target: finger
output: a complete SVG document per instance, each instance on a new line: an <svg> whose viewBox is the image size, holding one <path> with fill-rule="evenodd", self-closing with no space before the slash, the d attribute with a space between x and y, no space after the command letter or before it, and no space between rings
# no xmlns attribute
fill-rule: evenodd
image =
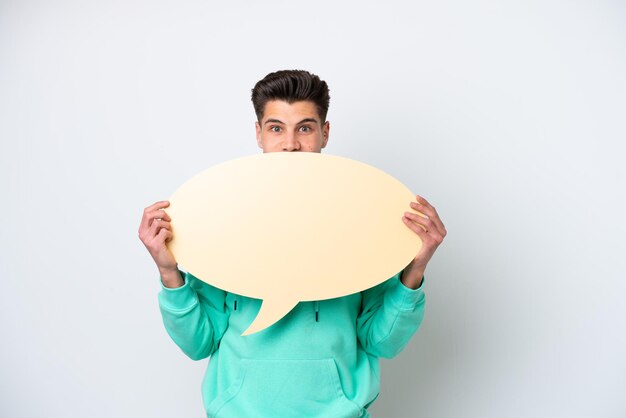
<svg viewBox="0 0 626 418"><path fill-rule="evenodd" d="M159 211L162 213L166 213L161 209L170 206L169 201L159 201L149 206L144 209L141 224L139 229L145 229L149 227L153 218L154 220L154 215L160 213L154 211Z"/></svg>
<svg viewBox="0 0 626 418"><path fill-rule="evenodd" d="M139 230L139 236L141 240L145 243L149 240L154 238L158 231L157 229L158 225L154 223L154 219L156 219L156 213L152 212L147 212L143 215Z"/></svg>
<svg viewBox="0 0 626 418"><path fill-rule="evenodd" d="M162 242L169 242L173 237L173 233L169 230L164 228L160 230L158 235L157 238L162 239Z"/></svg>
<svg viewBox="0 0 626 418"><path fill-rule="evenodd" d="M144 223L144 228L146 228L150 227L155 219L162 219L167 221L171 221L171 217L163 210L162 209L158 209L153 211L152 211L145 214L142 223Z"/></svg>
<svg viewBox="0 0 626 418"><path fill-rule="evenodd" d="M446 235L446 230L444 225L439 216L435 208L431 204L426 205L418 202L411 202L410 206L417 211L421 212L429 217L435 224L437 228L442 235Z"/></svg>
<svg viewBox="0 0 626 418"><path fill-rule="evenodd" d="M145 212L150 212L157 209L161 209L169 206L171 202L167 201L158 201L153 204L149 206L145 209Z"/></svg>
<svg viewBox="0 0 626 418"><path fill-rule="evenodd" d="M158 219L154 219L151 224L148 231L149 238L154 239L158 234L161 228L160 227L160 223L165 221L162 221Z"/></svg>
<svg viewBox="0 0 626 418"><path fill-rule="evenodd" d="M149 229L147 242L147 246L155 250L159 248L164 243L165 239L169 236L171 237L171 229L170 223L159 219L155 219Z"/></svg>
<svg viewBox="0 0 626 418"><path fill-rule="evenodd" d="M405 222L413 231L417 233L424 243L428 242L428 245L435 245L435 247L443 243L444 235L440 234L439 232L431 221L414 214L407 212L403 218Z"/></svg>
<svg viewBox="0 0 626 418"><path fill-rule="evenodd" d="M433 222L430 218L422 216L419 216L421 215L410 212L405 212L404 215L406 217L417 224L422 226L425 228L426 232L428 232L436 228L435 224Z"/></svg>
<svg viewBox="0 0 626 418"><path fill-rule="evenodd" d="M425 215L432 221L434 225L437 229L440 234L445 235L446 231L444 226L436 210L432 207L427 207L413 201L410 205L413 209Z"/></svg>
<svg viewBox="0 0 626 418"><path fill-rule="evenodd" d="M156 234L149 242L147 246L151 254L157 254L161 249L166 241L168 236L172 232L168 230L163 228L156 233Z"/></svg>
<svg viewBox="0 0 626 418"><path fill-rule="evenodd" d="M171 223L162 219L156 219L153 221L158 223L159 232L161 228L162 229L171 230Z"/></svg>
<svg viewBox="0 0 626 418"><path fill-rule="evenodd" d="M431 207L426 206L417 202L411 202L410 204L411 208L412 208L421 213L431 218L435 217L437 215L435 210Z"/></svg>
<svg viewBox="0 0 626 418"><path fill-rule="evenodd" d="M425 206L433 208L433 206L423 197L419 195L416 195L416 201L421 204Z"/></svg>
<svg viewBox="0 0 626 418"><path fill-rule="evenodd" d="M163 210L157 210L156 212L155 219L161 219L165 221L170 222L171 221L171 217Z"/></svg>
<svg viewBox="0 0 626 418"><path fill-rule="evenodd" d="M405 224L408 227L419 236L422 241L423 242L428 239L429 236L424 227L420 225L416 225L413 221L406 216L402 216L402 220Z"/></svg>

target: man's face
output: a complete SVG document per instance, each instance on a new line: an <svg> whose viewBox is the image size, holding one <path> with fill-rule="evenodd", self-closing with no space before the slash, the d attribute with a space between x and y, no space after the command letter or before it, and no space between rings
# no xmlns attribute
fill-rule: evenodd
<svg viewBox="0 0 626 418"><path fill-rule="evenodd" d="M256 122L256 135L258 146L263 149L263 153L289 151L319 152L326 146L329 132L329 122L322 123L314 102L310 101L300 101L290 104L281 100L273 100L266 103L261 123Z"/></svg>

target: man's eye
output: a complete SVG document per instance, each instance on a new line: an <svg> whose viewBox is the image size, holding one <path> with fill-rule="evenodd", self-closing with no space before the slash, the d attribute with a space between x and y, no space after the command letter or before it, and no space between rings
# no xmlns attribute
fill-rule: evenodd
<svg viewBox="0 0 626 418"><path fill-rule="evenodd" d="M308 126L302 126L301 128L300 126L300 131L303 132L310 132L311 130L312 129Z"/></svg>
<svg viewBox="0 0 626 418"><path fill-rule="evenodd" d="M275 132L280 132L280 129L282 129L278 126L271 126L270 129L270 131Z"/></svg>

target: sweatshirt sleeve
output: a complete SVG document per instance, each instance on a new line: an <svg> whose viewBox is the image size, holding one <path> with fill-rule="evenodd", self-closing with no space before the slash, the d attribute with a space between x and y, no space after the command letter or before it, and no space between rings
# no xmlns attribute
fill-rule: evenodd
<svg viewBox="0 0 626 418"><path fill-rule="evenodd" d="M360 342L366 352L376 357L391 358L397 355L403 349L420 326L424 315L425 295L421 285L419 289L411 289L405 286L400 280L401 272L388 280L376 286L362 292L362 308L357 320L357 335Z"/></svg>
<svg viewBox="0 0 626 418"><path fill-rule="evenodd" d="M225 309L225 292L201 281L192 275L181 271L184 281L184 285L178 288L167 288L161 283L161 290L158 296L159 305L165 329L174 342L178 345L187 356L194 360L198 360L208 357L216 350L228 324L228 314Z"/></svg>

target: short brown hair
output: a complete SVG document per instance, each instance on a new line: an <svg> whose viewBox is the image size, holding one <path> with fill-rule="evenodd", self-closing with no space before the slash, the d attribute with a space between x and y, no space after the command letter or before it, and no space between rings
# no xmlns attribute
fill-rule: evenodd
<svg viewBox="0 0 626 418"><path fill-rule="evenodd" d="M261 122L266 103L272 100L283 100L290 104L299 101L311 101L315 103L320 118L323 124L325 122L329 105L330 98L327 83L319 78L318 76L303 70L281 70L267 75L261 80L257 82L252 91L252 101L258 121Z"/></svg>

